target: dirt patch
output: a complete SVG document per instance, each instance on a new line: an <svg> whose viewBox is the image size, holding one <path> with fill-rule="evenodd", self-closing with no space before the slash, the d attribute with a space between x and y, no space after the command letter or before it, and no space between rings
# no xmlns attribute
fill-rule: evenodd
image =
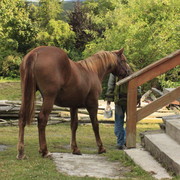
<svg viewBox="0 0 180 180"><path fill-rule="evenodd" d="M0 151L3 151L7 149L7 146L5 145L0 145Z"/></svg>
<svg viewBox="0 0 180 180"><path fill-rule="evenodd" d="M86 177L107 178L114 179L125 178L124 175L131 171L129 168L125 167L118 161L119 162L114 162L108 161L106 157L102 155L82 154L84 155L75 155L68 153L53 153L53 159L56 165L58 171L64 174L66 174L70 176Z"/></svg>

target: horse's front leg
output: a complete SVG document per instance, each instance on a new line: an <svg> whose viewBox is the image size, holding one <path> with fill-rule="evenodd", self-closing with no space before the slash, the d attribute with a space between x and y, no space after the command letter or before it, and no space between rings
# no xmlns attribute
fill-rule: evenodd
<svg viewBox="0 0 180 180"><path fill-rule="evenodd" d="M19 136L17 148L18 152L17 157L17 159L22 160L22 159L26 159L26 157L24 153L24 131L26 123L22 121L22 118L20 118L19 121Z"/></svg>
<svg viewBox="0 0 180 180"><path fill-rule="evenodd" d="M98 148L98 152L99 154L107 152L106 151L106 150L103 146L103 144L100 137L99 130L99 126L97 118L97 112L98 106L96 107L91 107L87 108L87 109L89 113L93 129L95 135L96 141Z"/></svg>
<svg viewBox="0 0 180 180"><path fill-rule="evenodd" d="M49 97L45 97L43 100L42 108L39 114L38 119L38 124L39 140L39 147L40 145L39 153L43 154L42 155L42 157L50 157L51 155L52 154L48 152L48 150L46 140L46 136L45 131L49 116L50 113L52 109L54 102L54 98Z"/></svg>
<svg viewBox="0 0 180 180"><path fill-rule="evenodd" d="M77 112L78 114L78 109L76 108L72 108L70 109L71 119L71 137L72 135L71 139L71 143L72 153L77 155L81 155L81 153L79 149L78 148L76 141L76 131L78 127L78 117Z"/></svg>

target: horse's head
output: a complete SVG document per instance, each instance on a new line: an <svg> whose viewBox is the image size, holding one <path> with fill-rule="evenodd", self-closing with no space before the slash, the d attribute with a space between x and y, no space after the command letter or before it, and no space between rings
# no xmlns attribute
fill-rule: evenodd
<svg viewBox="0 0 180 180"><path fill-rule="evenodd" d="M116 55L117 59L117 62L118 64L112 73L112 74L121 78L123 78L128 76L133 73L132 72L132 71L126 60L126 58L124 54L123 53L124 49L122 47L122 49L114 51L111 51Z"/></svg>

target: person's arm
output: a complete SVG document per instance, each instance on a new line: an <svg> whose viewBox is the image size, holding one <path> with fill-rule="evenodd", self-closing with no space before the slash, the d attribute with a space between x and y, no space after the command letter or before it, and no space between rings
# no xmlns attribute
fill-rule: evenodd
<svg viewBox="0 0 180 180"><path fill-rule="evenodd" d="M110 74L108 82L107 93L106 91L106 96L105 100L107 101L107 105L110 105L111 102L114 101L114 92L116 81L116 77L112 74Z"/></svg>

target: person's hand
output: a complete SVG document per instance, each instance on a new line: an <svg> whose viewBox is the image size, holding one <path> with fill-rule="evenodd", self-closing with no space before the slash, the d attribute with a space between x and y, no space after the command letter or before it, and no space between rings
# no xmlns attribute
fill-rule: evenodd
<svg viewBox="0 0 180 180"><path fill-rule="evenodd" d="M113 112L110 105L110 101L107 101L107 103L104 113L104 117L107 118L111 118L113 114Z"/></svg>
<svg viewBox="0 0 180 180"><path fill-rule="evenodd" d="M110 105L111 103L111 101L107 101L107 105Z"/></svg>
<svg viewBox="0 0 180 180"><path fill-rule="evenodd" d="M111 109L111 105L110 107L111 102L109 101L107 101L107 104L105 109L106 111L110 111Z"/></svg>

